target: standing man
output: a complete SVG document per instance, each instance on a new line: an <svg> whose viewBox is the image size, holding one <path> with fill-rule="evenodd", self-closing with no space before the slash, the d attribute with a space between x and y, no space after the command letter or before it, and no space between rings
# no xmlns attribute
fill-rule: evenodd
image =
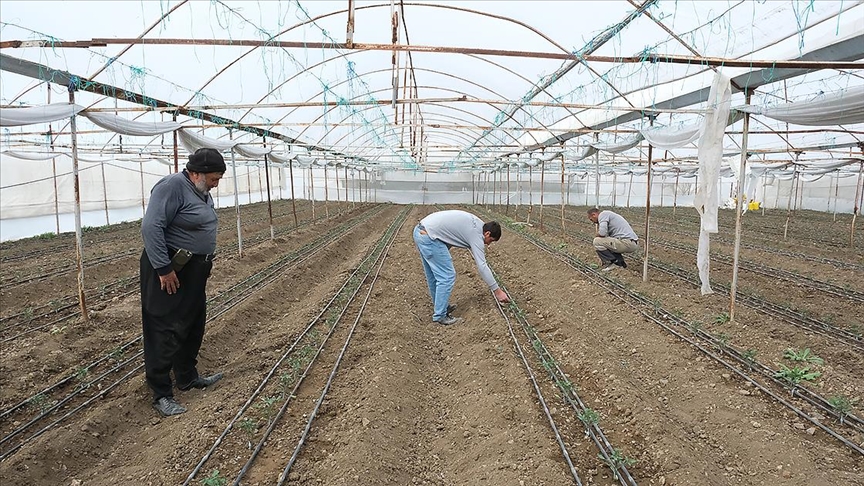
<svg viewBox="0 0 864 486"><path fill-rule="evenodd" d="M146 380L154 395L153 407L165 417L186 412L186 408L174 399L170 373L173 368L178 389L204 388L222 379L222 372L202 378L196 369L197 357L204 335L206 316L206 283L211 271L216 246L217 216L209 190L217 186L226 169L224 159L216 149L203 148L190 155L185 171L164 177L153 187L149 204L142 222L142 234L145 248L140 260L140 277L145 368Z"/></svg>
<svg viewBox="0 0 864 486"><path fill-rule="evenodd" d="M482 220L470 213L459 210L447 210L433 213L423 218L414 230L413 237L421 257L434 308L433 321L443 325L450 325L460 322L462 318L455 318L450 313L456 308L448 303L455 282L456 274L449 249L453 247L469 249L475 261L478 272L495 296L498 301L504 303L509 302L509 297L497 284L485 258L485 247L501 238L501 228L498 222L492 221L484 224Z"/></svg>
<svg viewBox="0 0 864 486"><path fill-rule="evenodd" d="M588 218L598 226L597 234L593 241L595 249L602 262L601 271L607 272L613 270L617 266L624 268L628 267L621 254L635 252L638 248L638 237L629 224L623 217L609 210L600 211L597 207L587 210Z"/></svg>

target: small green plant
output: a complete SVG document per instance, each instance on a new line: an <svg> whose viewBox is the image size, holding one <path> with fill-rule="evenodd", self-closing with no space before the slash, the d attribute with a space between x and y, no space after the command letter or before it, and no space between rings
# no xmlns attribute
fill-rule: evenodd
<svg viewBox="0 0 864 486"><path fill-rule="evenodd" d="M796 387L803 381L813 381L822 374L819 372L811 372L809 367L798 368L800 367L789 368L782 364L780 366L780 370L774 374L775 377L783 379L791 387L793 394Z"/></svg>
<svg viewBox="0 0 864 486"><path fill-rule="evenodd" d="M689 322L687 326L690 331L695 334L699 332L702 328L702 323L699 321L691 321L693 322Z"/></svg>
<svg viewBox="0 0 864 486"><path fill-rule="evenodd" d="M59 334L64 332L67 328L67 326L58 326L54 325L49 331L50 334L53 335Z"/></svg>
<svg viewBox="0 0 864 486"><path fill-rule="evenodd" d="M861 340L862 338L862 329L860 325L856 324L852 324L849 329L849 331L857 338L855 339Z"/></svg>
<svg viewBox="0 0 864 486"><path fill-rule="evenodd" d="M793 361L810 363L820 365L824 364L824 360L818 356L812 353L808 347L800 351L791 348L786 350L784 354L784 358L789 359Z"/></svg>
<svg viewBox="0 0 864 486"><path fill-rule="evenodd" d="M853 406L853 401L848 398L844 396L836 396L829 399L828 398L828 402L832 407L840 416L840 423L843 424L845 423L845 417L851 413Z"/></svg>
<svg viewBox="0 0 864 486"><path fill-rule="evenodd" d="M558 382L558 384L562 391L564 391L566 395L568 395L574 390L574 386L572 382L568 380L565 379Z"/></svg>
<svg viewBox="0 0 864 486"><path fill-rule="evenodd" d="M124 353L124 349L120 346L119 346L115 348L109 353L110 360L111 359L115 361L118 361L123 357Z"/></svg>
<svg viewBox="0 0 864 486"><path fill-rule="evenodd" d="M22 314L23 318L27 320L27 321L31 321L33 319L34 315L34 311L33 307L28 307L26 308L25 308Z"/></svg>
<svg viewBox="0 0 864 486"><path fill-rule="evenodd" d="M47 412L47 411L52 405L44 394L45 393L40 393L28 399L28 404L33 407L39 410L40 413L43 414Z"/></svg>
<svg viewBox="0 0 864 486"><path fill-rule="evenodd" d="M257 430L257 425L256 421L248 417L246 417L238 423L238 428L246 434L248 440L251 441L254 435Z"/></svg>
<svg viewBox="0 0 864 486"><path fill-rule="evenodd" d="M725 312L719 314L714 317L713 322L715 324L719 324L721 325L730 322L730 317L729 313Z"/></svg>
<svg viewBox="0 0 864 486"><path fill-rule="evenodd" d="M742 353L742 357L748 365L748 368L752 371L753 366L755 363L755 359L758 353L758 351L754 349L750 348Z"/></svg>
<svg viewBox="0 0 864 486"><path fill-rule="evenodd" d="M57 236L55 233L51 232L47 232L35 236L36 239L43 240L50 240L56 238Z"/></svg>
<svg viewBox="0 0 864 486"><path fill-rule="evenodd" d="M258 404L258 408L262 411L268 424L270 424L272 417L275 412L274 408L280 397L279 395L270 395L272 396L261 397L261 403Z"/></svg>
<svg viewBox="0 0 864 486"><path fill-rule="evenodd" d="M598 424L600 419L599 413L592 409L587 407L577 415L580 421L588 427Z"/></svg>
<svg viewBox="0 0 864 486"><path fill-rule="evenodd" d="M613 474L614 479L618 480L618 470L622 467L629 467L635 465L637 461L624 455L619 449L613 449L608 458L603 456L602 454L598 454L598 458L609 467Z"/></svg>
<svg viewBox="0 0 864 486"><path fill-rule="evenodd" d="M202 486L226 486L228 483L228 479L222 476L219 470L214 469L209 476L203 478L201 482Z"/></svg>
<svg viewBox="0 0 864 486"><path fill-rule="evenodd" d="M85 389L89 387L89 383L87 381L89 374L89 370L86 366L82 366L75 371L74 377L78 384L75 389L81 390Z"/></svg>
<svg viewBox="0 0 864 486"><path fill-rule="evenodd" d="M721 333L717 335L716 334L717 346L720 351L725 351L728 349L729 345L731 339L729 335L725 333Z"/></svg>

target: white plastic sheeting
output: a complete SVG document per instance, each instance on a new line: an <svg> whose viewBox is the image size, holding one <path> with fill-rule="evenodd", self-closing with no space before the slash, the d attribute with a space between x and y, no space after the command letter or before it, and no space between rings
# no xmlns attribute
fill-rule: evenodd
<svg viewBox="0 0 864 486"><path fill-rule="evenodd" d="M694 205L701 218L699 242L697 253L697 265L701 282L701 295L713 293L710 284L710 239L709 234L718 232L717 212L719 203L718 196L718 180L723 150L722 141L728 120L731 102L731 87L730 78L719 71L715 76L709 95L708 102L709 110L704 119L704 128L700 137L698 153L699 165L699 175Z"/></svg>
<svg viewBox="0 0 864 486"><path fill-rule="evenodd" d="M0 127L22 126L43 123L48 123L59 120L69 118L83 110L85 107L69 103L59 103L53 104L20 108L0 108Z"/></svg>
<svg viewBox="0 0 864 486"><path fill-rule="evenodd" d="M221 152L232 150L239 142L231 140L219 140L195 134L190 129L182 129L177 131L179 141L189 153L193 153L201 148L212 148Z"/></svg>
<svg viewBox="0 0 864 486"><path fill-rule="evenodd" d="M100 127L113 132L125 135L136 136L153 136L174 131L180 128L181 124L177 122L140 122L127 119L118 115L108 113L96 112L87 112L85 111L81 114Z"/></svg>
<svg viewBox="0 0 864 486"><path fill-rule="evenodd" d="M825 126L864 123L864 86L858 86L832 93L822 98L807 102L788 103L774 106L747 106L737 107L736 110L764 116L777 120L798 125Z"/></svg>

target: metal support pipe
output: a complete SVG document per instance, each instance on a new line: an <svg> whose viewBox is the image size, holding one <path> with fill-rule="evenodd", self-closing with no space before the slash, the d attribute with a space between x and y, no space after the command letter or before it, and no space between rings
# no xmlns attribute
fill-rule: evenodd
<svg viewBox="0 0 864 486"><path fill-rule="evenodd" d="M649 143L648 148L647 163L648 167L647 176L646 204L645 215L645 228L643 241L644 243L643 266L643 273L642 278L643 282L647 282L648 280L649 253L650 233L650 216L651 202L652 170L652 166L653 146ZM649 117L650 126L653 126L654 116Z"/></svg>
<svg viewBox="0 0 864 486"><path fill-rule="evenodd" d="M730 295L730 310L729 312L730 322L734 322L736 297L737 293L738 274L743 211L742 210L744 194L743 189L746 170L748 134L750 119L750 114L745 112L744 116L740 163L739 167L737 188L736 195L736 213L735 236L733 254L732 277L729 293ZM745 94L745 105L749 105L752 92L748 90Z"/></svg>
<svg viewBox="0 0 864 486"><path fill-rule="evenodd" d="M328 206L329 194L328 183L329 185L327 168L326 164L323 169L324 171L324 189L325 201L324 199L325 205L325 217L329 219L329 210Z"/></svg>
<svg viewBox="0 0 864 486"><path fill-rule="evenodd" d="M561 205L561 220L562 238L565 234L565 170L565 162L563 153L562 151L561 158L561 175L560 179Z"/></svg>
<svg viewBox="0 0 864 486"><path fill-rule="evenodd" d="M76 115L73 114L70 121L71 133L73 173L75 202L75 209L74 213L75 217L76 251L77 279L79 305L82 317L85 321L89 321L89 315L87 309L84 291L83 239L82 237L81 216L80 179L79 180L76 125ZM69 101L73 106L75 102L74 87L70 85L69 90Z"/></svg>
<svg viewBox="0 0 864 486"><path fill-rule="evenodd" d="M296 203L294 182L293 169L293 160L289 160L289 167L290 189L292 209L295 229L298 227L298 221L296 209Z"/></svg>
<svg viewBox="0 0 864 486"><path fill-rule="evenodd" d="M854 236L857 217L860 213L861 206L864 204L864 184L862 184L862 179L864 179L864 162L862 162L860 166L856 189L856 196L854 204L853 215L850 231L850 247L854 248ZM864 148L863 144L861 148Z"/></svg>
<svg viewBox="0 0 864 486"><path fill-rule="evenodd" d="M275 240L275 231L274 227L271 197L270 183L269 170L268 155L266 153L264 156L265 178L267 189L266 193L267 197L268 214L269 220L271 240ZM263 139L266 149L266 138Z"/></svg>
<svg viewBox="0 0 864 486"><path fill-rule="evenodd" d="M540 200L540 231L543 232L543 207L544 203L545 181L545 162L541 162L540 168L541 170L541 177Z"/></svg>
<svg viewBox="0 0 864 486"><path fill-rule="evenodd" d="M178 130L173 130L173 143L174 173L179 172L179 164L178 141ZM176 111L173 115L173 121L176 122L177 120L177 115Z"/></svg>
<svg viewBox="0 0 864 486"><path fill-rule="evenodd" d="M236 223L238 242L238 255L241 259L243 256L242 233L241 228L241 218L239 206L239 189L237 179L235 153L233 147L231 150L231 158L232 172L234 183L234 202L236 217ZM229 129L229 137L232 133Z"/></svg>

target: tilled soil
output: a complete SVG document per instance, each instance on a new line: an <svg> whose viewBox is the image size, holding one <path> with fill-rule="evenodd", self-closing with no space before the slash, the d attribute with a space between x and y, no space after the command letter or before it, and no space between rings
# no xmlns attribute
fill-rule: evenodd
<svg viewBox="0 0 864 486"><path fill-rule="evenodd" d="M452 299L463 322L447 328L433 324L425 277L410 234L415 222L436 208L412 208L389 253L332 385L288 478L289 484L547 484L575 483L502 318L467 251L453 249L458 276ZM588 406L600 413L600 424L612 444L637 462L628 469L639 484L716 485L725 484L864 485L863 457L800 418L600 288L590 276L580 274L509 229L486 251L491 266ZM182 484L290 342L338 289L402 208L388 205L331 206L328 220L319 202L313 223L309 203L298 202L298 218L309 223L270 240L266 205L245 206L244 255L218 257L208 288L210 298L345 221L377 213L300 264L286 268L278 278L208 325L198 367L204 372L223 370L227 377L213 388L177 394L189 413L162 419L152 410L142 372L0 462L2 484ZM824 359L819 380L807 385L824 396L863 397L862 357L847 346L740 305L733 323L715 319L728 309L728 298L718 294L702 297L696 287L652 269L649 283L643 283L638 262L613 276L689 320L700 320L712 334L726 334L736 347L758 349L757 360L775 368L787 348L808 348ZM0 401L5 409L141 332L138 292L99 301L89 323L75 321L56 333L46 329L2 345ZM767 300L782 302L848 329L861 325L861 305L742 271L739 286ZM617 484L575 419L557 396L543 392L584 484ZM536 207L528 231L587 262L597 261L591 247L576 236L593 234L593 227L579 207L565 210L567 237L560 234L560 208L545 208L545 232L538 228ZM864 292L861 272L772 254L768 245L765 251L748 250L741 255L761 263ZM74 272L66 277L2 289L3 317L75 292ZM271 436L261 462L242 484L274 484L297 443ZM96 256L141 247L137 228L128 224L96 231L88 246ZM696 247L695 223L677 223L669 209L653 209L652 236ZM230 481L246 459L247 449L225 442L228 449L214 456L192 485L217 470ZM800 212L790 234L801 242L839 228L830 216ZM137 273L138 254L89 272L88 289ZM38 272L70 259L54 250L28 264L2 265L2 282ZM695 255L652 245L652 258L693 271ZM219 250L236 245L234 209L220 210ZM24 254L59 243L35 239L3 244L2 256ZM294 227L290 205L282 201L274 210L278 232ZM824 257L862 264L861 248L841 253L826 249ZM819 243L792 245L780 241L776 248L819 256ZM758 222L773 231L785 225L785 214L770 213ZM727 283L732 272L713 264L712 277ZM527 208L511 208L507 216L525 222ZM731 247L712 243L713 249L731 255ZM638 234L638 211L627 212ZM250 242L259 232L267 236L255 245ZM484 208L468 209L488 220ZM671 230L694 233L690 239Z"/></svg>

